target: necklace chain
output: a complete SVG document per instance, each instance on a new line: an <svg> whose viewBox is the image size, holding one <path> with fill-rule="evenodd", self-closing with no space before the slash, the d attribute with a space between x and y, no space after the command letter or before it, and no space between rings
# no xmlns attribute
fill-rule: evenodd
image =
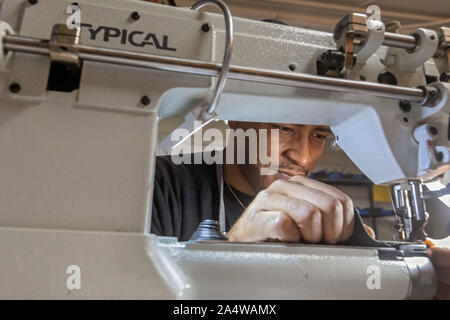
<svg viewBox="0 0 450 320"><path fill-rule="evenodd" d="M230 185L226 180L224 177L225 184L226 183L228 187L228 188L233 195L240 205L245 211L246 208L245 207L239 198L232 189Z"/></svg>

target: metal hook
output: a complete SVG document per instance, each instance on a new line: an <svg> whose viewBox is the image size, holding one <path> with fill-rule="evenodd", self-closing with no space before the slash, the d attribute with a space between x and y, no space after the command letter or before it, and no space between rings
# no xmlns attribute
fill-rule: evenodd
<svg viewBox="0 0 450 320"><path fill-rule="evenodd" d="M200 0L194 4L191 8L193 10L197 10L207 5L214 5L222 10L224 15L226 32L226 36L225 49L221 71L210 103L208 109L202 111L201 118L206 119L211 118L213 115L219 100L221 94L224 88L231 58L233 43L233 23L231 13L227 5L223 1L219 0Z"/></svg>

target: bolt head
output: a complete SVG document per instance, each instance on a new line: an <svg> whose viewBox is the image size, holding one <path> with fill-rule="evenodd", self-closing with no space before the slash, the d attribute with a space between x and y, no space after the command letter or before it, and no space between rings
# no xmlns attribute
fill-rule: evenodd
<svg viewBox="0 0 450 320"><path fill-rule="evenodd" d="M211 28L211 25L208 23L206 23L202 25L201 29L205 32L209 32Z"/></svg>
<svg viewBox="0 0 450 320"><path fill-rule="evenodd" d="M10 91L13 93L18 93L21 89L20 85L17 83L12 83L9 87Z"/></svg>
<svg viewBox="0 0 450 320"><path fill-rule="evenodd" d="M139 12L135 11L131 14L131 18L134 20L139 20L141 15L140 14Z"/></svg>
<svg viewBox="0 0 450 320"><path fill-rule="evenodd" d="M149 105L151 101L151 99L147 96L143 96L141 99L141 103L144 105Z"/></svg>
<svg viewBox="0 0 450 320"><path fill-rule="evenodd" d="M399 102L399 106L402 111L405 112L409 112L411 109L411 105L409 101L401 100Z"/></svg>

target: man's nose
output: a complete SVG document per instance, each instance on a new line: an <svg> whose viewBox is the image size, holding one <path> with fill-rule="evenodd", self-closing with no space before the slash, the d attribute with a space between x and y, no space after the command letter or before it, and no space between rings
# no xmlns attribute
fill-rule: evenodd
<svg viewBox="0 0 450 320"><path fill-rule="evenodd" d="M285 155L293 162L298 165L303 167L307 167L310 163L312 161L311 150L308 139L301 139L300 141L287 150L286 154Z"/></svg>

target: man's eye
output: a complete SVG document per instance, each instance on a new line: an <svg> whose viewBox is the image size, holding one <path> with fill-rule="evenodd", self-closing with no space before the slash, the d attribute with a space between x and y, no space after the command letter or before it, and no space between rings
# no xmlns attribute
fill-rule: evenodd
<svg viewBox="0 0 450 320"><path fill-rule="evenodd" d="M328 137L326 136L321 134L315 133L314 132L313 136L318 139L320 140L324 140Z"/></svg>

